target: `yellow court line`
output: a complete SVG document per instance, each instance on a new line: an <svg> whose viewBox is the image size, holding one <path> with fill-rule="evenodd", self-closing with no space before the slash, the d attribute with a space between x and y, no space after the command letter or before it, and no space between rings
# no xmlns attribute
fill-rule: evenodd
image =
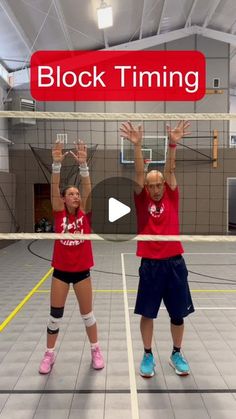
<svg viewBox="0 0 236 419"><path fill-rule="evenodd" d="M16 315L30 298L31 298L33 294L37 292L38 288L42 285L52 272L53 268L50 268L49 270L37 284L25 297L17 306L8 316L0 325L0 332L2 332L2 331Z"/></svg>
<svg viewBox="0 0 236 419"><path fill-rule="evenodd" d="M108 293L112 292L117 293L122 293L125 291L121 289L94 289L93 292L96 293L94 292L103 293ZM43 289L45 290L39 290L35 292L37 293L49 293L50 291L50 289ZM134 290L130 289L132 290L127 290L127 292L134 293L138 292L136 291L138 290ZM74 291L72 289L68 292L74 293Z"/></svg>
<svg viewBox="0 0 236 419"><path fill-rule="evenodd" d="M3 330L16 315L26 303L32 296L33 294L40 293L49 293L50 291L49 289L43 290L39 290L40 287L46 280L52 272L54 268L50 268L49 270L37 284L26 296L18 305L0 325L0 332L4 331ZM235 289L192 289L191 292L194 293L235 293L236 291ZM125 291L122 289L94 289L93 292L98 293L122 293ZM138 291L135 289L130 289L125 292L129 293L135 293ZM70 291L73 292L73 290Z"/></svg>
<svg viewBox="0 0 236 419"><path fill-rule="evenodd" d="M193 293L212 293L235 293L236 291L236 289L195 289L197 290L194 289L190 290ZM121 289L94 289L93 292L96 293L111 293L109 292L118 293L122 293L125 291ZM46 290L37 290L36 293L48 293L51 291L48 289L44 289ZM130 289L126 291L129 293L135 293L138 291L134 289ZM70 290L70 292L75 292L72 290Z"/></svg>
<svg viewBox="0 0 236 419"><path fill-rule="evenodd" d="M215 293L219 292L226 293L235 293L236 291L236 289L204 289L194 290L190 289L191 292L210 292Z"/></svg>

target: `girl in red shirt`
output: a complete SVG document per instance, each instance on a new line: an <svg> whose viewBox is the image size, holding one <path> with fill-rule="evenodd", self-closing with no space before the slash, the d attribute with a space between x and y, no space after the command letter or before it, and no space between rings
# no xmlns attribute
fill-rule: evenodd
<svg viewBox="0 0 236 419"><path fill-rule="evenodd" d="M98 343L96 319L95 319L92 308L92 287L90 273L90 269L93 265L93 259L91 242L87 240L69 240L56 240L54 246L52 265L54 269L52 279L50 301L51 307L50 312L50 316L47 328L47 348L39 368L39 373L46 374L50 372L55 361L55 354L54 350L59 330L59 326L63 316L65 303L70 287L70 283L72 283L79 304L80 312L85 324L86 330L91 346L92 365L94 369L102 369L104 366L104 360ZM58 140L53 147L52 152L53 162L52 167L51 190L51 200L55 221L55 233L74 233L89 234L91 231L91 184L87 162L87 149L83 142L79 141L74 152L70 151L63 154L62 145ZM73 186L69 186L64 189L61 195L59 190L60 178L60 172L62 161L69 152L74 158L79 165L80 170L82 190L81 193L77 187Z"/></svg>

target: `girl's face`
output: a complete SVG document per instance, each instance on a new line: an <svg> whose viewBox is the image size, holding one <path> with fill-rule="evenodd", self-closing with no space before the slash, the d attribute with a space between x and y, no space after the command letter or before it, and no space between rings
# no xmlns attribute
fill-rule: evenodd
<svg viewBox="0 0 236 419"><path fill-rule="evenodd" d="M63 198L65 204L69 211L73 212L79 208L81 202L81 198L79 190L75 187L71 187L67 189Z"/></svg>

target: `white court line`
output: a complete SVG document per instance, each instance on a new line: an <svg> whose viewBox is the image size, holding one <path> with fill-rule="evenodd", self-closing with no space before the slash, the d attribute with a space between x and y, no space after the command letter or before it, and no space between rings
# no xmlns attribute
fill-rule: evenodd
<svg viewBox="0 0 236 419"><path fill-rule="evenodd" d="M125 272L124 253L121 253L121 262L122 270L123 288L124 304L125 314L126 333L127 349L128 358L129 374L130 385L131 403L131 407L132 419L139 419L138 401L137 394L137 390L135 374L134 362L132 344L131 332L129 314L128 300L127 291L126 279Z"/></svg>
<svg viewBox="0 0 236 419"><path fill-rule="evenodd" d="M203 253L197 252L191 252L189 253L185 252L184 251L183 256L188 255L235 255L236 257L236 252L233 253L223 252L218 253L214 252L201 252ZM129 252L126 252L122 254L125 255L135 255L137 254L133 252L127 253Z"/></svg>
<svg viewBox="0 0 236 419"><path fill-rule="evenodd" d="M194 306L194 309L197 310L236 310L236 307L235 306L231 307L227 306L228 307L222 307L218 306L217 308L217 306L199 307ZM160 310L166 310L166 308L164 307L160 307ZM127 309L131 310L134 310L134 307L130 307Z"/></svg>

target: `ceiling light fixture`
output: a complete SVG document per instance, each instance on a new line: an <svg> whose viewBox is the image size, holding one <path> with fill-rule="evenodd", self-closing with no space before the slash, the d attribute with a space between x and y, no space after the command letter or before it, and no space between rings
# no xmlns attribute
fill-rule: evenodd
<svg viewBox="0 0 236 419"><path fill-rule="evenodd" d="M104 0L101 0L101 4L99 8L97 8L98 26L99 29L104 29L113 26L113 21L112 6L108 5L107 4Z"/></svg>

